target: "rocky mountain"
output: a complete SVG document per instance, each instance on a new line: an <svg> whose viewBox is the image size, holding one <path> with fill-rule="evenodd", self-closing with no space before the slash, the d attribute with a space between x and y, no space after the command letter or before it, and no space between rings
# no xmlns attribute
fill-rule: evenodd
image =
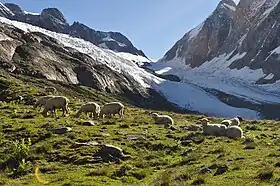
<svg viewBox="0 0 280 186"><path fill-rule="evenodd" d="M173 75L179 77L182 83L190 84L198 86L216 96L225 103L237 107L249 108L251 104L256 104L260 107L268 104L279 105L280 83L280 67L279 63L280 47L279 37L280 25L279 19L280 13L280 0L241 0L237 5L231 0L222 0L210 16L199 25L187 33L179 40L174 45L157 63L152 63L148 68L161 75ZM268 106L266 109L271 111ZM245 105L243 101L247 102Z"/></svg>
<svg viewBox="0 0 280 186"><path fill-rule="evenodd" d="M24 22L29 24L43 28L60 33L64 33L76 37L81 38L103 48L112 50L118 52L124 52L142 56L146 57L144 53L136 48L132 44L127 37L118 32L106 32L98 31L94 30L79 22L75 22L71 25L68 24L66 19L62 13L56 8L47 8L42 11L41 14L36 14L27 12L23 10L17 5L12 3L8 3L4 4L0 3L0 16L13 20Z"/></svg>
<svg viewBox="0 0 280 186"><path fill-rule="evenodd" d="M171 61L175 59L182 59L184 63L192 68L199 67L208 62L222 55L226 55L231 54L223 61L231 61L226 68L239 70L245 68L257 72L263 72L256 78L254 83L261 84L269 84L274 83L280 79L279 50L279 33L280 25L279 18L280 5L279 0L241 0L237 6L233 0L222 0L218 5L215 11L202 23L197 27L191 30L170 49L161 60L164 62ZM236 55L242 54L241 57Z"/></svg>
<svg viewBox="0 0 280 186"><path fill-rule="evenodd" d="M233 21L233 17L236 7L235 3L231 0L222 0L219 4L216 10L201 24L183 36L164 56L164 60L168 61L177 58L184 58L185 62L193 67L199 66L204 62L214 57L225 41L231 31L231 26Z"/></svg>

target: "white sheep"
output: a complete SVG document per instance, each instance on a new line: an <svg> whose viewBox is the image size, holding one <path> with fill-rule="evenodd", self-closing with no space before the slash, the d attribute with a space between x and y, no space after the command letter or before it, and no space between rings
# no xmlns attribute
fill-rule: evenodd
<svg viewBox="0 0 280 186"><path fill-rule="evenodd" d="M240 126L241 121L243 121L243 118L239 116L236 117L229 120L224 120L220 123L226 125L227 127L230 126L236 126L234 125L239 126Z"/></svg>
<svg viewBox="0 0 280 186"><path fill-rule="evenodd" d="M243 138L243 133L242 129L238 126L231 126L227 128L226 132L226 136L230 138Z"/></svg>
<svg viewBox="0 0 280 186"><path fill-rule="evenodd" d="M92 117L96 118L99 117L100 111L100 107L97 103L93 102L89 102L87 103L82 105L78 112L77 112L75 116L78 117L83 113L87 114L88 113L92 113Z"/></svg>
<svg viewBox="0 0 280 186"><path fill-rule="evenodd" d="M43 96L38 99L34 105L35 110L38 106L40 108L45 105L47 100L54 97L53 95L46 95L48 96Z"/></svg>
<svg viewBox="0 0 280 186"><path fill-rule="evenodd" d="M171 124L171 127L174 123L173 119L169 116L167 115L160 115L156 113L152 112L154 113L151 113L152 118L155 120L155 124L163 125L166 126L170 126Z"/></svg>
<svg viewBox="0 0 280 186"><path fill-rule="evenodd" d="M54 87L45 87L45 91L49 93L53 93L53 94L57 92L57 89Z"/></svg>
<svg viewBox="0 0 280 186"><path fill-rule="evenodd" d="M101 107L100 115L103 119L105 115L106 116L110 115L110 117L113 117L111 116L117 114L121 117L119 118L123 118L124 114L124 108L125 108L123 104L119 102L112 102L104 104L102 108Z"/></svg>
<svg viewBox="0 0 280 186"><path fill-rule="evenodd" d="M225 136L226 134L226 132L227 126L222 124L210 124L208 119L206 118L202 118L204 119L200 119L200 121L202 124L203 133L206 135L221 136Z"/></svg>
<svg viewBox="0 0 280 186"><path fill-rule="evenodd" d="M67 98L63 96L55 96L47 100L45 106L44 104L44 109L42 113L45 116L47 116L48 111L50 111L56 115L56 109L60 109L61 108L63 112L63 116L65 115L65 111L67 113L69 112L68 105L69 101L68 98Z"/></svg>

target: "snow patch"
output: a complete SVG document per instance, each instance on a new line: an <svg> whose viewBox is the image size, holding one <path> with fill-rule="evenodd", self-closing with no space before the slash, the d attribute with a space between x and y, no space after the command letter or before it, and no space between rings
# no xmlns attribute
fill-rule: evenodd
<svg viewBox="0 0 280 186"><path fill-rule="evenodd" d="M102 43L98 45L100 47L105 49L109 49L107 45L105 44L107 43Z"/></svg>
<svg viewBox="0 0 280 186"><path fill-rule="evenodd" d="M263 79L268 80L269 80L273 79L274 75L274 74L271 73L269 74Z"/></svg>
<svg viewBox="0 0 280 186"><path fill-rule="evenodd" d="M233 11L236 11L236 8L235 7L225 3L223 3L224 6Z"/></svg>
<svg viewBox="0 0 280 186"><path fill-rule="evenodd" d="M189 36L188 41L192 40L192 39L198 35L202 28L204 24L204 22L202 23L190 31L188 35Z"/></svg>
<svg viewBox="0 0 280 186"><path fill-rule="evenodd" d="M280 54L280 46L277 47L269 53L273 54L276 53L276 54Z"/></svg>
<svg viewBox="0 0 280 186"><path fill-rule="evenodd" d="M154 72L157 74L162 74L167 72L173 68L170 67L166 67L162 69Z"/></svg>
<svg viewBox="0 0 280 186"><path fill-rule="evenodd" d="M36 13L24 11L25 14L34 15L40 15L40 13Z"/></svg>

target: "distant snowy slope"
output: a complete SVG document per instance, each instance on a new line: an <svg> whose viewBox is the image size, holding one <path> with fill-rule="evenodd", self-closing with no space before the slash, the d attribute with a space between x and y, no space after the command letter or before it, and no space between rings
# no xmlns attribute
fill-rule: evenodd
<svg viewBox="0 0 280 186"><path fill-rule="evenodd" d="M256 70L252 70L247 67L245 67L239 70L227 68L231 63L236 60L243 57L245 53L241 54L237 54L230 59L228 59L231 54L225 55L221 55L208 62L206 62L198 68L192 68L188 65L184 65L184 60L178 58L167 62L161 63L162 62L155 63L151 63L150 68L161 74L170 74L177 75L183 82L188 83L195 84L205 88L211 88L216 89L241 98L244 98L249 101L257 103L280 103L280 81L278 81L272 85L271 84L263 85L256 85L254 82L260 78L271 78L271 74L267 75L263 73L261 69Z"/></svg>
<svg viewBox="0 0 280 186"><path fill-rule="evenodd" d="M250 119L255 119L259 118L258 112L252 110L241 108L235 108L221 102L215 97L197 86L185 83L179 83L165 80L154 76L138 66L134 61L141 61L146 59L137 56L129 55L122 53L117 53L113 51L100 48L91 43L78 38L75 38L65 34L57 33L34 26L24 23L9 20L5 18L0 18L0 22L12 25L27 32L40 32L55 38L66 46L74 48L85 54L89 54L92 58L101 63L120 73L125 73L130 75L145 88L152 88L160 93L170 101L184 108L219 117L232 117L238 114Z"/></svg>

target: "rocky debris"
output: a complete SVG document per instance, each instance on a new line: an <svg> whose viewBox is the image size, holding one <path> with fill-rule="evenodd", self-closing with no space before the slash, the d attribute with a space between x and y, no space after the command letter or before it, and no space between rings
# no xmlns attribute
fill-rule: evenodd
<svg viewBox="0 0 280 186"><path fill-rule="evenodd" d="M214 176L220 175L225 173L228 169L228 166L224 165L220 166L219 166L214 174Z"/></svg>
<svg viewBox="0 0 280 186"><path fill-rule="evenodd" d="M94 157L99 157L101 158L103 162L113 161L124 160L130 159L132 157L129 155L125 155L122 149L118 147L112 145L106 144L105 145L101 145L101 146L100 150L96 153L95 152Z"/></svg>
<svg viewBox="0 0 280 186"><path fill-rule="evenodd" d="M191 146L191 145L193 141L191 140L182 140L184 141L180 141L181 145L186 146Z"/></svg>
<svg viewBox="0 0 280 186"><path fill-rule="evenodd" d="M73 130L72 129L71 127L62 127L58 128L52 129L53 133L58 134L64 134Z"/></svg>
<svg viewBox="0 0 280 186"><path fill-rule="evenodd" d="M140 134L128 134L126 135L127 139L132 140L137 140L142 139L140 140L146 139L145 134L144 136L141 132Z"/></svg>
<svg viewBox="0 0 280 186"><path fill-rule="evenodd" d="M83 146L95 146L100 145L98 142L94 141L91 141L87 142L75 142L73 146L75 148L77 148Z"/></svg>
<svg viewBox="0 0 280 186"><path fill-rule="evenodd" d="M202 143L205 139L206 138L202 135L204 134L198 133L191 132L193 133L189 133L188 135L181 138L181 141L188 140L190 140L194 142L192 143L198 144Z"/></svg>
<svg viewBox="0 0 280 186"><path fill-rule="evenodd" d="M199 171L200 174L204 174L211 173L211 169L207 168L204 168Z"/></svg>
<svg viewBox="0 0 280 186"><path fill-rule="evenodd" d="M79 165L90 164L102 162L102 159L100 157L84 156L74 161L74 164Z"/></svg>
<svg viewBox="0 0 280 186"><path fill-rule="evenodd" d="M111 135L107 133L97 133L99 134L95 134L94 137L110 137Z"/></svg>
<svg viewBox="0 0 280 186"><path fill-rule="evenodd" d="M215 163L211 165L207 168L211 169L215 169L219 167L219 165Z"/></svg>
<svg viewBox="0 0 280 186"><path fill-rule="evenodd" d="M202 130L202 126L201 125L194 124L184 127L184 130L193 131L201 131Z"/></svg>
<svg viewBox="0 0 280 186"><path fill-rule="evenodd" d="M82 146L92 146L99 147L99 150L91 156L89 158L88 156L80 159L77 163L88 162L94 163L97 162L106 162L113 161L113 162L121 160L127 160L131 158L131 156L130 155L126 155L122 149L116 146L108 144L101 144L95 141L90 141L88 142L75 142L72 147L74 148L78 148Z"/></svg>
<svg viewBox="0 0 280 186"><path fill-rule="evenodd" d="M82 125L87 126L94 126L95 125L94 121L88 120L90 121L86 121L82 122Z"/></svg>
<svg viewBox="0 0 280 186"><path fill-rule="evenodd" d="M187 150L180 155L184 156L188 155L192 152L194 151L191 149L189 149Z"/></svg>

